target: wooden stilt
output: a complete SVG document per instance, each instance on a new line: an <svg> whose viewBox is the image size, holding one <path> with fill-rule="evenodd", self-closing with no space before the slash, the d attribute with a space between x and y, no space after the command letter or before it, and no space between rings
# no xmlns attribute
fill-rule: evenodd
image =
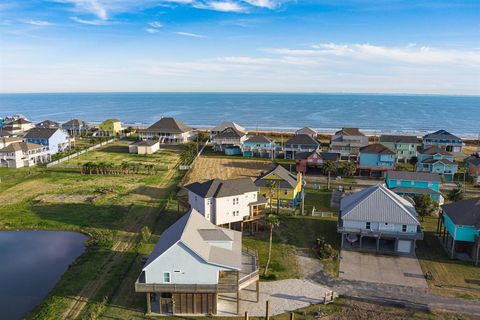
<svg viewBox="0 0 480 320"><path fill-rule="evenodd" d="M260 281L257 281L256 288L257 286L257 302L261 301L260 300Z"/></svg>
<svg viewBox="0 0 480 320"><path fill-rule="evenodd" d="M146 293L147 305L147 314L150 314L151 312L151 306L150 293Z"/></svg>
<svg viewBox="0 0 480 320"><path fill-rule="evenodd" d="M249 320L249 318L248 311L245 312L244 320Z"/></svg>
<svg viewBox="0 0 480 320"><path fill-rule="evenodd" d="M289 319L292 320L294 320L295 317L293 312L291 312L290 315Z"/></svg>
<svg viewBox="0 0 480 320"><path fill-rule="evenodd" d="M268 320L270 319L269 314L269 302L267 299L266 304L266 312L265 319Z"/></svg>

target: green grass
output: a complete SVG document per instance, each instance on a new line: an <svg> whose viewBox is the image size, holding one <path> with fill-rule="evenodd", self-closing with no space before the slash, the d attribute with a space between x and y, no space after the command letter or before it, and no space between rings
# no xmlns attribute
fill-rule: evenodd
<svg viewBox="0 0 480 320"><path fill-rule="evenodd" d="M456 260L450 260L441 245L435 233L437 226L437 217L426 217L422 225L424 229L424 241L417 241L417 256L423 271L424 272L430 271L433 275L433 279L428 281L429 287L432 293L442 295L472 299L480 299L480 268L472 263Z"/></svg>

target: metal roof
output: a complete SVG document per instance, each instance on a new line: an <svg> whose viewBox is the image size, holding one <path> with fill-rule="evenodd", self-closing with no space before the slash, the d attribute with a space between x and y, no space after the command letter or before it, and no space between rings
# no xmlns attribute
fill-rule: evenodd
<svg viewBox="0 0 480 320"><path fill-rule="evenodd" d="M371 222L391 223L400 224L409 224L420 225L415 208L411 203L391 190L382 185L376 185L363 190L346 197L341 200L340 210L342 219L347 220Z"/></svg>
<svg viewBox="0 0 480 320"><path fill-rule="evenodd" d="M210 222L194 209L192 209L162 233L152 253L148 259L143 269L147 269L153 262L170 248L178 243L182 244L192 251L205 262L210 264L224 267L236 270L241 270L242 263L241 259L242 251L242 236L241 232L221 228L216 226ZM215 233L217 234L216 238L219 238L219 234L223 233L222 239L229 238L232 242L232 250L210 244L204 237L208 237Z"/></svg>
<svg viewBox="0 0 480 320"><path fill-rule="evenodd" d="M416 136L395 135L381 135L379 139L380 142L398 143L411 144L415 144L419 143L419 142Z"/></svg>
<svg viewBox="0 0 480 320"><path fill-rule="evenodd" d="M266 137L262 135L256 135L248 138L245 142L258 143L271 143L272 141Z"/></svg>

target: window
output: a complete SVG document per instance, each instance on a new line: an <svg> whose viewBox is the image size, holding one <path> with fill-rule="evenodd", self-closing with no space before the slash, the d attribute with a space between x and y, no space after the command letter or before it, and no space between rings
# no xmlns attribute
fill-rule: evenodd
<svg viewBox="0 0 480 320"><path fill-rule="evenodd" d="M163 275L163 282L165 283L169 283L171 282L170 273L171 272L164 272Z"/></svg>
<svg viewBox="0 0 480 320"><path fill-rule="evenodd" d="M402 225L402 232L407 232L407 225Z"/></svg>
<svg viewBox="0 0 480 320"><path fill-rule="evenodd" d="M288 189L285 189L284 191L284 195L288 195Z"/></svg>
<svg viewBox="0 0 480 320"><path fill-rule="evenodd" d="M371 229L371 223L370 222L366 222L366 229L369 230Z"/></svg>

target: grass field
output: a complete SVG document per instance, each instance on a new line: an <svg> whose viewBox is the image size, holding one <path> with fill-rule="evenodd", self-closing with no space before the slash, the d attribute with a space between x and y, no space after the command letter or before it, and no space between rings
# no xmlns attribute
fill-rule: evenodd
<svg viewBox="0 0 480 320"><path fill-rule="evenodd" d="M431 281L427 281L431 292L435 294L474 299L480 299L480 268L472 263L449 259L435 234L437 223L437 217L426 217L422 224L425 234L424 240L418 242L417 256L423 271L424 272L430 271L434 277Z"/></svg>

